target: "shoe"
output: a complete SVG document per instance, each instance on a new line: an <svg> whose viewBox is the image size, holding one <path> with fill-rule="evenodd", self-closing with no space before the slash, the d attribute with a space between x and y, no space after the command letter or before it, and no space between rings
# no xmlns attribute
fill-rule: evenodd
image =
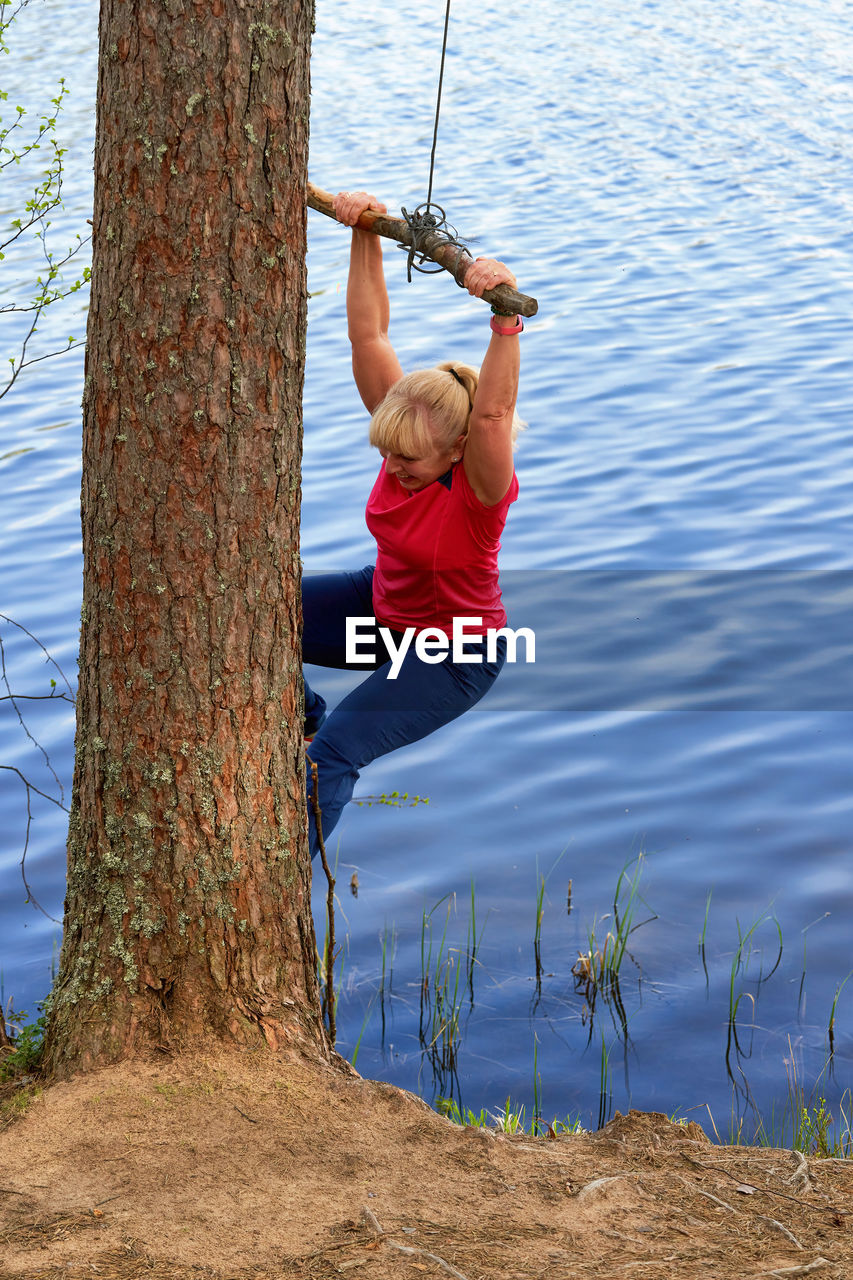
<svg viewBox="0 0 853 1280"><path fill-rule="evenodd" d="M306 744L310 743L314 738L326 719L326 714L324 710L319 719L311 716L306 717L303 733L304 733L304 740Z"/></svg>

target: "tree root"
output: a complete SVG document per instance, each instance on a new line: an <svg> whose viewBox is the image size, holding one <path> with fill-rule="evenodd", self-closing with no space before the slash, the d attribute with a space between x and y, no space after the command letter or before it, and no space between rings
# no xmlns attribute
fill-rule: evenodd
<svg viewBox="0 0 853 1280"><path fill-rule="evenodd" d="M385 1245L409 1256L422 1257L432 1262L457 1280L467 1280L467 1277L453 1266L437 1255L421 1248L410 1246L399 1243L388 1236L374 1215L367 1207L362 1207L362 1220Z"/></svg>

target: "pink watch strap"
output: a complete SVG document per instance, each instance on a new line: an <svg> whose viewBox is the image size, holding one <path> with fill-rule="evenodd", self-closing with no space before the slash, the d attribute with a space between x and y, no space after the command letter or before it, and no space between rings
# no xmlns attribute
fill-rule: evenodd
<svg viewBox="0 0 853 1280"><path fill-rule="evenodd" d="M519 313L515 318L516 323L510 327L503 326L499 322L499 317L493 314L490 320L490 327L493 332L502 336L511 336L523 332L523 320Z"/></svg>

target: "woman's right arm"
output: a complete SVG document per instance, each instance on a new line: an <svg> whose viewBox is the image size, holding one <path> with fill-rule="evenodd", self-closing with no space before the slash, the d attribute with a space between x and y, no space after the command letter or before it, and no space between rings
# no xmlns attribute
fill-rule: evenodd
<svg viewBox="0 0 853 1280"><path fill-rule="evenodd" d="M362 213L368 208L387 214L387 208L372 196L364 192L344 192L335 197L335 214L339 221L353 228L353 234L347 290L348 332L352 348L353 372L358 392L371 415L390 389L404 374L388 336L390 308L384 276L381 241L377 235L360 229L355 225Z"/></svg>

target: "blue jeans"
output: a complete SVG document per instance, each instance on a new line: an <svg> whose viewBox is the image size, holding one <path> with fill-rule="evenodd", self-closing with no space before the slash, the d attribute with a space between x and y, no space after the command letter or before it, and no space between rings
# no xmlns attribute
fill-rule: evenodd
<svg viewBox="0 0 853 1280"><path fill-rule="evenodd" d="M479 663L453 663L451 653L439 664L422 663L411 644L395 680L387 679L391 663L378 638L376 662L346 663L345 626L347 617L373 617L372 592L373 565L359 571L303 577L302 587L303 617L303 662L341 669L369 669L370 675L325 718L326 702L305 683L305 734L316 733L306 752L318 771L318 796L324 840L330 835L352 794L362 768L378 757L420 739L464 713L484 696L504 665L507 647L503 638L498 640L496 662L483 661ZM308 771L310 842L312 857L318 852L318 845L311 796L310 764ZM476 652L477 642L466 641L466 651Z"/></svg>

